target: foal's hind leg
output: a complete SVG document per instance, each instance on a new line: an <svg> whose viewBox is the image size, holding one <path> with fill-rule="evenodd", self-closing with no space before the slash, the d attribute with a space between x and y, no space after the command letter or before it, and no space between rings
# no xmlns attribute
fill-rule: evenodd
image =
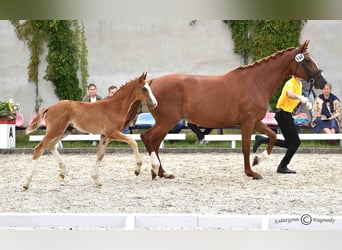
<svg viewBox="0 0 342 250"><path fill-rule="evenodd" d="M35 172L36 167L38 159L42 154L50 143L49 138L48 140L45 136L42 141L34 148L34 152L33 154L31 167L29 172L26 176L23 185L24 190L27 190L32 180L33 175Z"/></svg>
<svg viewBox="0 0 342 250"><path fill-rule="evenodd" d="M26 177L23 186L24 190L28 189L31 181L32 181L33 174L35 171L38 159L47 148L49 148L49 149L58 163L61 169L60 176L63 180L64 179L66 171L66 167L63 161L62 160L60 155L56 148L56 143L67 135L72 131L72 127L66 129L64 133L60 136L56 137L51 135L52 134L48 131L54 131L54 133L57 132L52 129L48 130L47 130L46 134L42 141L35 147L34 152L32 159L32 163L31 168L29 173Z"/></svg>

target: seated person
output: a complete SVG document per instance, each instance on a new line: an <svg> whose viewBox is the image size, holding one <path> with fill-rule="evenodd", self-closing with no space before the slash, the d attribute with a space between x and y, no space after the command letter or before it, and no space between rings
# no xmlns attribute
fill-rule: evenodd
<svg viewBox="0 0 342 250"><path fill-rule="evenodd" d="M180 132L185 125L185 119L184 121L183 119L179 121L172 130L169 131L169 133L171 133L175 134Z"/></svg>
<svg viewBox="0 0 342 250"><path fill-rule="evenodd" d="M322 90L322 94L319 95L315 100L312 110L312 120L311 124L315 133L318 133L322 131L325 133L339 133L339 124L341 120L341 106L340 101L335 95L331 93L331 88L332 88L331 84L327 83Z"/></svg>
<svg viewBox="0 0 342 250"><path fill-rule="evenodd" d="M188 126L196 135L198 139L199 144L203 144L208 143L204 140L204 136L210 134L212 130L212 128L205 128L203 132L200 129L198 125L188 122Z"/></svg>
<svg viewBox="0 0 342 250"><path fill-rule="evenodd" d="M210 128L205 128L203 132L200 129L198 125L194 124L188 122L188 126L196 135L198 139L199 143L199 144L203 144L207 142L204 141L204 136L210 133L213 130ZM169 133L178 133L180 132L183 127L184 129L185 123L185 119L184 121L183 119L179 121L172 130L169 131ZM173 142L171 141L170 141L171 143Z"/></svg>

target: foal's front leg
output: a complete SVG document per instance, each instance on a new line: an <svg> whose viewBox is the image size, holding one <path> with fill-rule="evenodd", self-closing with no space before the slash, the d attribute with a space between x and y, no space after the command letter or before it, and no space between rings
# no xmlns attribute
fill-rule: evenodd
<svg viewBox="0 0 342 250"><path fill-rule="evenodd" d="M60 168L60 177L62 180L63 181L65 177L66 173L66 166L61 157L61 156L58 151L56 147L56 144L51 144L49 147L50 151L54 157L58 164Z"/></svg>
<svg viewBox="0 0 342 250"><path fill-rule="evenodd" d="M131 148L133 149L136 161L135 174L136 175L138 176L140 174L141 170L142 163L142 159L138 149L138 145L136 141L132 138L124 134L119 131L115 131L114 133L113 131L113 139L118 140L116 141L124 142L130 145Z"/></svg>
<svg viewBox="0 0 342 250"><path fill-rule="evenodd" d="M98 148L97 155L97 159L93 170L91 174L91 176L93 179L95 183L96 187L102 187L102 182L100 179L98 174L100 165L104 156L106 148L111 140L112 139L106 138L103 136L101 136L101 137Z"/></svg>

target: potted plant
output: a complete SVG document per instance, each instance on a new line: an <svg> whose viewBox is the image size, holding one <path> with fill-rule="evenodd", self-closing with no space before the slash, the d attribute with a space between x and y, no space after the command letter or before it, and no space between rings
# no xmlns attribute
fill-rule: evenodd
<svg viewBox="0 0 342 250"><path fill-rule="evenodd" d="M13 104L13 100L9 99L8 101L0 101L0 147L1 149L15 147L15 133L16 113L18 110L19 104Z"/></svg>
<svg viewBox="0 0 342 250"><path fill-rule="evenodd" d="M9 99L8 101L0 101L0 120L5 121L12 121L16 119L16 112L18 111L19 105L18 103L16 104L13 103L13 99Z"/></svg>

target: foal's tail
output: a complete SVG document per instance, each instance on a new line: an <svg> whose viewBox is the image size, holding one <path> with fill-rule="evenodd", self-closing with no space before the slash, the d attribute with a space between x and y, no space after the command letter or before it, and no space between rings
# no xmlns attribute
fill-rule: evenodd
<svg viewBox="0 0 342 250"><path fill-rule="evenodd" d="M28 134L29 134L35 131L39 128L41 121L43 118L45 114L48 110L48 109L46 106L45 108L41 108L38 114L28 126L26 129L25 133Z"/></svg>

